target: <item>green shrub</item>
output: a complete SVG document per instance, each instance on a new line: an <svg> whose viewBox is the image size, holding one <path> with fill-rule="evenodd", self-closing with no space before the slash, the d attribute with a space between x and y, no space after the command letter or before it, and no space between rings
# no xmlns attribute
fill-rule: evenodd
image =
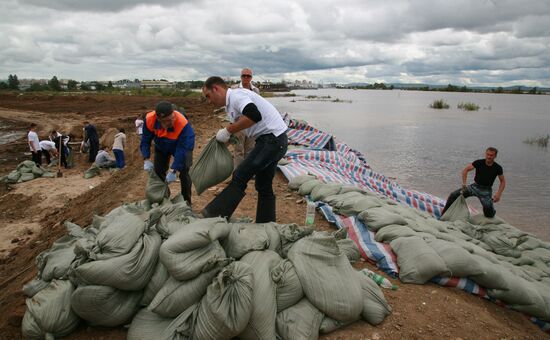
<svg viewBox="0 0 550 340"><path fill-rule="evenodd" d="M469 111L478 111L480 107L477 104L469 102L464 103L462 102L457 105L457 108L462 110Z"/></svg>
<svg viewBox="0 0 550 340"><path fill-rule="evenodd" d="M430 108L437 109L449 109L449 105L444 101L446 100L441 99L439 100L435 100L430 104Z"/></svg>

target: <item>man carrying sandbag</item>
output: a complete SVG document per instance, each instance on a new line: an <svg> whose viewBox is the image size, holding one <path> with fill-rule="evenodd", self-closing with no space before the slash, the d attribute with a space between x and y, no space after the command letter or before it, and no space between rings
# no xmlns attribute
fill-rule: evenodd
<svg viewBox="0 0 550 340"><path fill-rule="evenodd" d="M220 142L227 143L231 135L242 130L247 136L255 138L255 146L249 154L235 170L231 182L220 194L203 209L202 213L204 217L213 217L217 216L230 217L244 196L248 181L255 175L255 187L258 193L258 199L256 215L256 223L275 221L275 196L273 191L272 184L278 161L285 155L287 148L287 127L276 108L266 100L252 91L245 89L229 89L221 77L210 77L206 81L202 92L210 102L218 106L225 106L231 123L228 127L219 130L215 138Z"/></svg>
<svg viewBox="0 0 550 340"><path fill-rule="evenodd" d="M496 212L494 208L493 203L499 202L505 187L506 182L503 173L503 168L493 160L497 157L498 150L493 147L488 147L485 153L485 159L479 159L466 166L462 172L462 188L455 191L450 194L441 215L443 214L462 193L465 198L472 196L478 197L481 203L485 217L491 218L495 216ZM475 168L474 184L466 185L468 173ZM492 188L494 181L498 177L500 182L498 190L496 194L492 197Z"/></svg>
<svg viewBox="0 0 550 340"><path fill-rule="evenodd" d="M193 129L182 113L174 110L172 104L166 101L161 101L156 105L156 110L150 112L146 115L140 147L141 152L144 159L144 170L149 171L154 170L157 175L168 183L170 183L176 180L176 174L179 170L179 175L181 187L181 193L185 200L191 205L191 182L186 164L186 153L193 150L195 141L195 134ZM152 139L155 143L155 148L154 165L150 158L150 149ZM175 157L168 171L171 156Z"/></svg>

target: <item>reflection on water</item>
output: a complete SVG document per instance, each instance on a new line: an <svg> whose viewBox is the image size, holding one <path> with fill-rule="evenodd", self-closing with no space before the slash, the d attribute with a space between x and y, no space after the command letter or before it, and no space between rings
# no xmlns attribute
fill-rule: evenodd
<svg viewBox="0 0 550 340"><path fill-rule="evenodd" d="M486 146L495 146L500 150L497 160L503 167L508 184L500 202L496 204L497 214L519 228L550 241L550 181L547 177L550 172L550 152L546 149L522 143L524 139L550 133L550 96L402 91L379 91L323 89L294 92L300 96L313 95L350 100L351 103L299 101L291 102L292 97L268 98L282 112L289 112L296 118L307 120L313 125L333 134L351 146L365 153L370 164L374 170L396 179L404 187L425 191L443 198L460 186L462 169L469 163L483 156ZM473 102L481 107L479 111L466 112L456 108L459 102ZM446 110L431 110L428 105L436 99L444 99L451 107ZM477 199L471 198L467 201L480 209ZM468 179L473 182L473 173ZM499 183L496 179L494 191Z"/></svg>

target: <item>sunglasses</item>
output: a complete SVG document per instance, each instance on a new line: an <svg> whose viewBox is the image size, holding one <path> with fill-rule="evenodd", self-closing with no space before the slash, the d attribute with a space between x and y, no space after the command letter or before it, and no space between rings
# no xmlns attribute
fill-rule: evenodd
<svg viewBox="0 0 550 340"><path fill-rule="evenodd" d="M252 78L252 75L244 74L243 75L242 73L241 78Z"/></svg>

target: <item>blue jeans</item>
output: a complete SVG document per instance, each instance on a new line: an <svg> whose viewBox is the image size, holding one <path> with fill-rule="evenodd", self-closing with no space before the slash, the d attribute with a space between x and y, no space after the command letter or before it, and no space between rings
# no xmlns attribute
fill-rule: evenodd
<svg viewBox="0 0 550 340"><path fill-rule="evenodd" d="M113 152L115 156L116 161L116 165L118 169L124 168L125 164L125 161L124 154L123 150L117 149L113 149Z"/></svg>
<svg viewBox="0 0 550 340"><path fill-rule="evenodd" d="M463 194L465 198L469 197L474 196L478 197L483 208L484 215L489 218L495 217L496 211L494 208L492 197L492 188L490 187L482 186L474 183L467 186ZM444 213L461 194L462 189L458 189L450 194L448 198L445 206L441 214L443 215Z"/></svg>

